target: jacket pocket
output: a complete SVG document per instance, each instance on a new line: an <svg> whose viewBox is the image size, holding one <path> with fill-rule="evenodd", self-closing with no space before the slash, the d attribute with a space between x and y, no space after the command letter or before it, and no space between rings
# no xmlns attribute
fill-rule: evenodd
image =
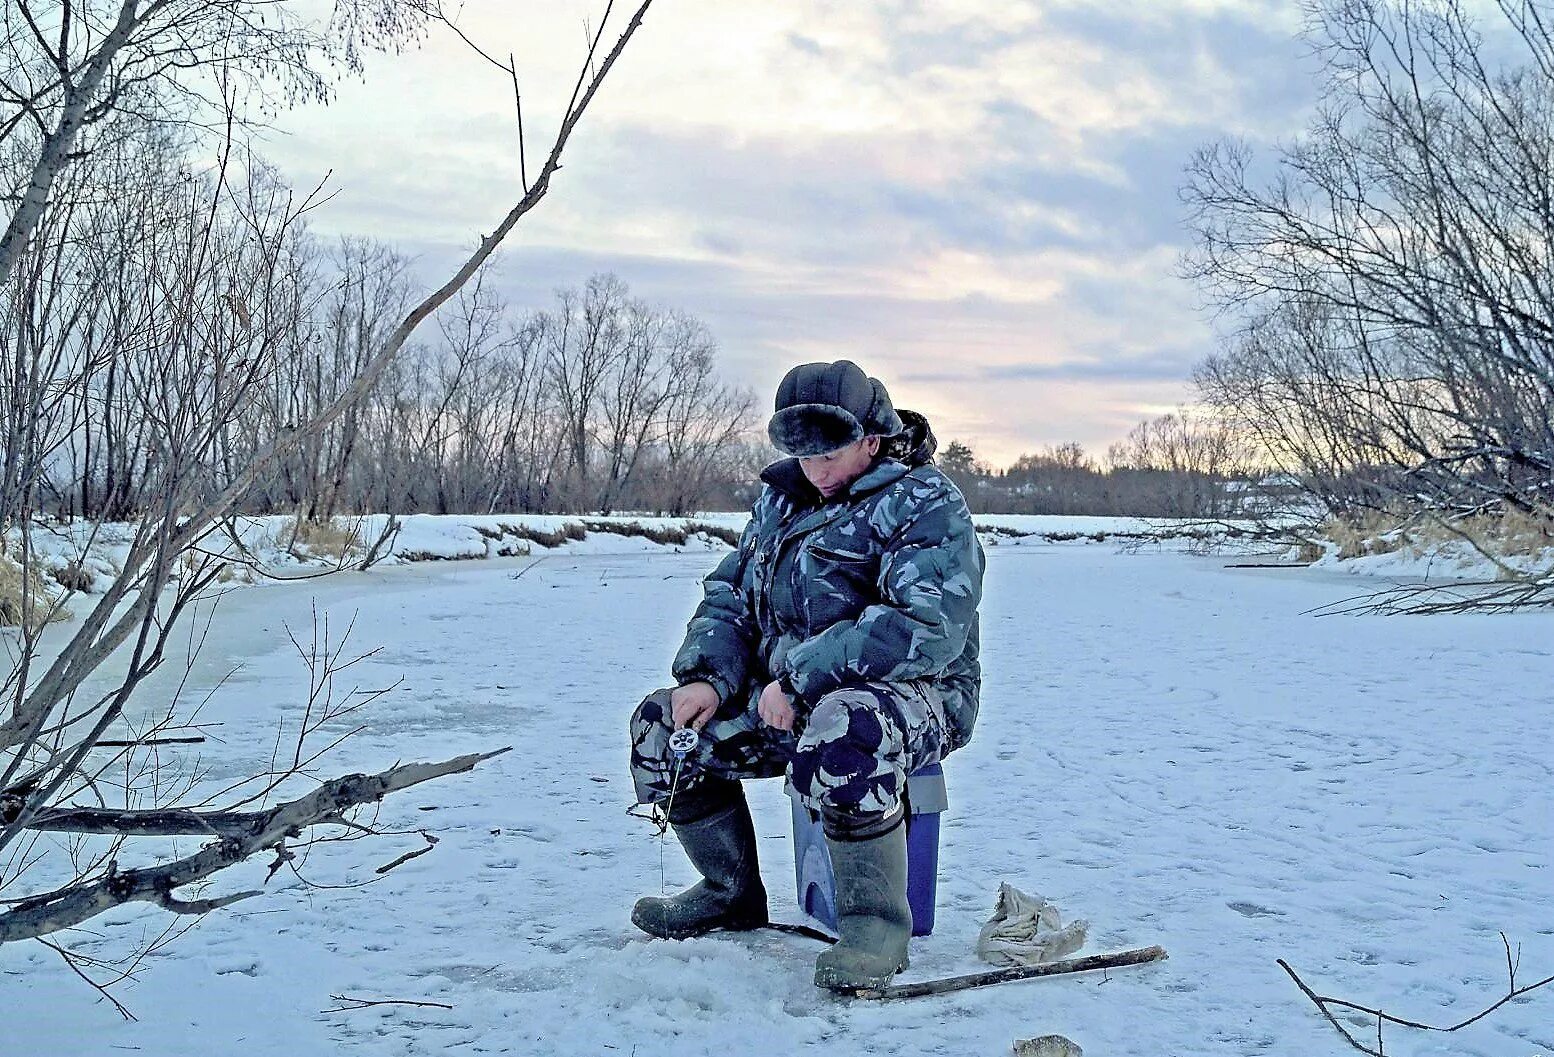
<svg viewBox="0 0 1554 1057"><path fill-rule="evenodd" d="M806 626L806 635L814 635L840 621L852 620L877 598L878 555L849 550L829 539L824 542L809 542L804 545L802 559L794 570L793 590L800 599Z"/></svg>
<svg viewBox="0 0 1554 1057"><path fill-rule="evenodd" d="M809 543L804 549L812 556L823 561L836 563L844 565L866 563L870 561L872 556L869 552L855 553L836 547Z"/></svg>

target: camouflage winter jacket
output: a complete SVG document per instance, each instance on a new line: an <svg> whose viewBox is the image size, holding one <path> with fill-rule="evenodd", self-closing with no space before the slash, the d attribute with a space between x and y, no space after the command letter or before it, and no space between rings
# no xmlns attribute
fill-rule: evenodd
<svg viewBox="0 0 1554 1057"><path fill-rule="evenodd" d="M977 712L980 683L978 615L984 560L964 498L954 483L929 461L934 439L921 416L903 413L910 431L842 494L824 502L792 458L763 470L764 487L738 545L704 581L704 594L672 667L680 684L702 679L714 685L723 703L718 715L730 717L749 707L767 681L786 675L803 709L834 688L874 681L928 680L939 691L949 723L949 749L968 741Z"/></svg>

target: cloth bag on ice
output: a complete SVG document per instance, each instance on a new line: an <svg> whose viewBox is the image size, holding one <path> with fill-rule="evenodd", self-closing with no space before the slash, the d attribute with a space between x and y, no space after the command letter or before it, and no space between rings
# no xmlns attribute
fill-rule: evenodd
<svg viewBox="0 0 1554 1057"><path fill-rule="evenodd" d="M997 966L1027 966L1055 960L1080 949L1086 941L1088 922L1080 919L1063 926L1057 908L1039 895L1027 894L1004 881L1000 886L998 900L993 916L981 930L977 943L977 955L985 961Z"/></svg>

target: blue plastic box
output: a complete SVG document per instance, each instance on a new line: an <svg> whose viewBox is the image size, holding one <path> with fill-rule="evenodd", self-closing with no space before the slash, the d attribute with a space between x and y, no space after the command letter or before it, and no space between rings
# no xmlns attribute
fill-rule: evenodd
<svg viewBox="0 0 1554 1057"><path fill-rule="evenodd" d="M935 763L908 776L908 897L913 915L913 936L931 935L934 928L940 816L947 806L947 793L941 765ZM835 885L830 858L821 823L794 796L792 803L797 900L801 910L833 930L836 926Z"/></svg>

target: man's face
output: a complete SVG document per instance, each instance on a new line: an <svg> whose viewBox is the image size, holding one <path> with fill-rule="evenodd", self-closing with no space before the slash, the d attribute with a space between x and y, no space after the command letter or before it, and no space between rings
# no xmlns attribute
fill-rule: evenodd
<svg viewBox="0 0 1554 1057"><path fill-rule="evenodd" d="M879 437L866 437L845 447L832 452L799 459L800 466L807 480L828 499L844 490L867 470L878 450Z"/></svg>

